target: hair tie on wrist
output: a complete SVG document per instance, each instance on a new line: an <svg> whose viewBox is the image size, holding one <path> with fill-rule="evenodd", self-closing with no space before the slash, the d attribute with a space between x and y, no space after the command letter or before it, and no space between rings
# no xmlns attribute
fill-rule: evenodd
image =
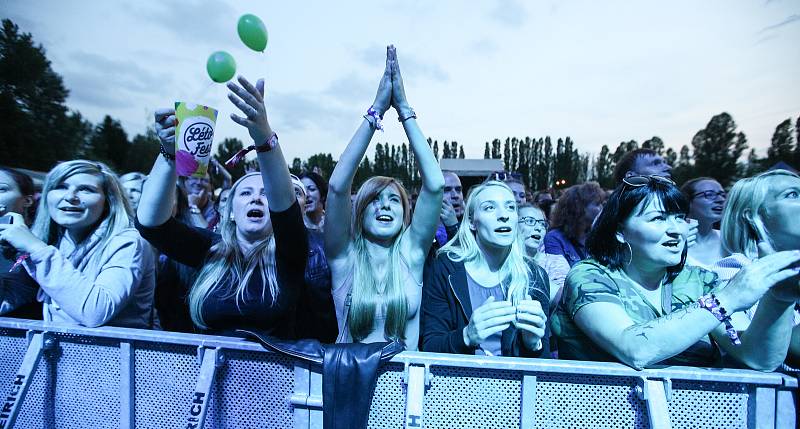
<svg viewBox="0 0 800 429"><path fill-rule="evenodd" d="M409 119L413 118L415 119L418 117L413 109L409 109L410 111L411 112L406 115L408 116L403 116L402 113L398 114L398 121L402 123Z"/></svg>
<svg viewBox="0 0 800 429"><path fill-rule="evenodd" d="M278 143L278 138L277 133L273 132L271 136L266 140L264 144L258 145L254 144L240 150L224 163L226 167L231 168L235 166L244 159L247 153L254 150L258 153L268 152L274 149Z"/></svg>

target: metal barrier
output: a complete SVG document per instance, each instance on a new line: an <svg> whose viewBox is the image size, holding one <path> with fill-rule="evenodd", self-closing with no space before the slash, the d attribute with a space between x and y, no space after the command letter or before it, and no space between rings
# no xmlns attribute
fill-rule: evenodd
<svg viewBox="0 0 800 429"><path fill-rule="evenodd" d="M127 428L192 428L209 427L322 428L321 374L291 359L262 349L259 345L243 339L118 328L73 328L0 317L0 380L5 380L5 400L0 412L0 427ZM629 428L665 427L794 428L797 417L793 395L797 394L797 380L781 374L739 370L676 367L639 371L612 363L485 357L403 352L381 368L371 408L369 428L576 428L580 427Z"/></svg>

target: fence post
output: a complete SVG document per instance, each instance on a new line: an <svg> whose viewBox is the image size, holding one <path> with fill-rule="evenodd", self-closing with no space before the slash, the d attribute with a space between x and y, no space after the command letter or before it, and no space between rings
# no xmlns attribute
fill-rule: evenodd
<svg viewBox="0 0 800 429"><path fill-rule="evenodd" d="M190 405L189 414L186 420L186 429L199 429L204 427L210 395L210 391L216 374L216 369L224 363L224 359L220 348L207 348L200 346L197 353L202 356L202 362L195 390Z"/></svg>

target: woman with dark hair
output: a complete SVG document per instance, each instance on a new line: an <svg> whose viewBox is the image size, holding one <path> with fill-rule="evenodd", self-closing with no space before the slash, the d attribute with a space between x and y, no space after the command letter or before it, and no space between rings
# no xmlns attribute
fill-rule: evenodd
<svg viewBox="0 0 800 429"><path fill-rule="evenodd" d="M42 319L42 305L35 299L38 288L38 284L28 275L20 264L15 264L16 260L22 255L13 248L0 242L0 316L38 319ZM32 179L27 175L11 168L0 167L0 216L6 223L13 222L13 218L10 214L15 213L21 216L29 227L33 217L34 194L35 190Z"/></svg>
<svg viewBox="0 0 800 429"><path fill-rule="evenodd" d="M783 280L797 274L795 270L785 268L800 259L800 251L779 252L761 259L745 268L724 288L718 288L718 275L698 267L685 266L688 203L671 180L657 176L633 176L624 179L611 196L587 239L591 258L575 265L568 275L562 298L553 320L553 332L558 336L560 357L568 359L619 361L638 369L658 364L679 364L697 366L718 366L723 364L717 345L735 362L757 370L772 371L783 362L789 345L792 326L791 309L800 292L779 284ZM760 299L760 305L749 328L739 335L729 320L733 313L749 308Z"/></svg>
<svg viewBox="0 0 800 429"><path fill-rule="evenodd" d="M725 255L721 244L720 232L714 226L721 221L724 206L726 201L726 193L720 184L715 179L707 177L700 177L689 180L681 187L681 191L689 204L689 218L697 221L697 235L695 244L688 248L687 265L697 266L708 269L715 262Z"/></svg>
<svg viewBox="0 0 800 429"><path fill-rule="evenodd" d="M306 192L305 207L306 226L310 229L323 230L325 221L325 205L327 200L328 188L328 181L320 175L314 172L303 172L299 177L303 184Z"/></svg>
<svg viewBox="0 0 800 429"><path fill-rule="evenodd" d="M571 267L588 256L585 243L586 237L596 216L600 213L605 197L605 192L596 182L588 182L583 184L570 186L558 200L553 210L550 223L551 228L544 238L545 253L552 255L562 255L567 261Z"/></svg>

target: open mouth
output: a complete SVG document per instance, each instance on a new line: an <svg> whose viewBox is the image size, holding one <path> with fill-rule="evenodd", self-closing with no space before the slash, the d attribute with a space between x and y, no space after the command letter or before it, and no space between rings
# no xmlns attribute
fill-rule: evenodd
<svg viewBox="0 0 800 429"><path fill-rule="evenodd" d="M249 209L246 215L249 219L259 219L264 217L265 213L263 210L257 209Z"/></svg>
<svg viewBox="0 0 800 429"><path fill-rule="evenodd" d="M529 237L532 238L537 241L540 240L542 236L539 234L533 234Z"/></svg>
<svg viewBox="0 0 800 429"><path fill-rule="evenodd" d="M509 233L512 231L511 227L505 226L497 228L494 231L498 233Z"/></svg>
<svg viewBox="0 0 800 429"><path fill-rule="evenodd" d="M380 222L392 222L394 218L388 215L381 215L377 217L376 220Z"/></svg>
<svg viewBox="0 0 800 429"><path fill-rule="evenodd" d="M721 206L714 206L713 208L712 206L712 211L717 214L722 213L723 209L723 207Z"/></svg>
<svg viewBox="0 0 800 429"><path fill-rule="evenodd" d="M662 245L669 248L679 248L677 247L681 244L681 240L669 240L665 242L661 244Z"/></svg>
<svg viewBox="0 0 800 429"><path fill-rule="evenodd" d="M60 207L59 210L66 212L74 213L78 213L83 212L83 209L79 207Z"/></svg>

